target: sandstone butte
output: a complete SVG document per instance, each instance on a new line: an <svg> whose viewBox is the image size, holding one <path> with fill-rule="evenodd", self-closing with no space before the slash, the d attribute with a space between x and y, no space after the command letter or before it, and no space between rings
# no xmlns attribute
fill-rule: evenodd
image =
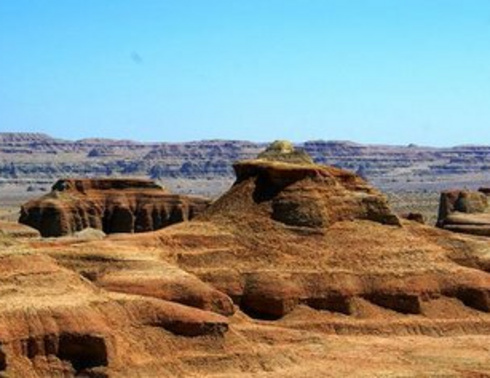
<svg viewBox="0 0 490 378"><path fill-rule="evenodd" d="M490 237L490 188L482 188L477 191L461 190L456 190L446 191L441 194L437 226L451 231Z"/></svg>
<svg viewBox="0 0 490 378"><path fill-rule="evenodd" d="M145 232L159 229L168 225L190 219L202 211L209 205L209 201L202 198L171 194L150 180L138 179L64 179L56 182L53 186L51 192L37 199L30 201L22 206L19 222L39 230L43 237L68 235L87 228L97 229L109 233Z"/></svg>
<svg viewBox="0 0 490 378"><path fill-rule="evenodd" d="M139 377L211 376L228 377L449 376L480 377L490 372L490 247L488 238L454 233L399 218L392 213L383 195L351 172L297 160L292 156L280 160L269 157L234 164L237 179L231 189L192 220L150 232L110 235L102 240L85 240L78 238L21 239L3 235L0 256L0 369L6 375L28 377L46 376ZM283 149L277 154L291 154Z"/></svg>

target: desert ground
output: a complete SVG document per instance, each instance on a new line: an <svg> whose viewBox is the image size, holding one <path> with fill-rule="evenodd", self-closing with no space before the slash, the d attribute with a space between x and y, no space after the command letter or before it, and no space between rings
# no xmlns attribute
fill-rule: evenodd
<svg viewBox="0 0 490 378"><path fill-rule="evenodd" d="M387 192L387 196L353 172L314 163L308 156L282 143L252 159L235 162L236 179L219 182L182 180L168 181L164 190L147 180L109 179L75 179L58 181L51 192L35 189L20 191L9 185L2 186L2 215L0 239L0 372L6 376L40 377L49 376L133 377L342 377L490 377L490 243L488 237L455 233L434 227L439 193L413 190ZM219 192L204 210L195 212L186 196L190 184L198 184L200 191ZM37 225L38 230L16 222L20 204L33 197L41 197L24 205L23 220ZM425 224L403 219L401 212L421 212L429 222ZM113 232L113 222L134 222L128 233ZM60 237L40 237L55 225ZM135 222L158 228L139 233ZM164 218L174 223L162 228L154 223ZM168 218L168 211L182 216ZM168 194L169 188L183 195ZM476 197L486 201L484 192Z"/></svg>

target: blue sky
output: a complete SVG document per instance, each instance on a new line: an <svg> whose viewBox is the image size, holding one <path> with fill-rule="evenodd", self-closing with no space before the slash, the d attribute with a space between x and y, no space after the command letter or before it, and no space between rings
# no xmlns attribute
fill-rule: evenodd
<svg viewBox="0 0 490 378"><path fill-rule="evenodd" d="M490 144L490 1L454 0L246 0L0 0L0 131L24 131L43 132L62 138L104 137L153 141L180 141L204 139L240 139L266 141L280 138L301 141L312 139L338 139L369 143L438 145Z"/></svg>

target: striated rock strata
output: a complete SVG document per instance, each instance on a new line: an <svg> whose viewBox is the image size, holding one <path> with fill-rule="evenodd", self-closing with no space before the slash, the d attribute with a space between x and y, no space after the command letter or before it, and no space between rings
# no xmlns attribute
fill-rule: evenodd
<svg viewBox="0 0 490 378"><path fill-rule="evenodd" d="M367 376L485 376L490 369L490 245L485 238L453 233L394 216L382 194L353 173L293 158L294 150L280 148L273 153L293 154L287 157L250 160L235 164L237 179L229 191L192 220L147 233L118 234L99 240L74 238L24 239L18 245L7 239L0 251L0 370L8 376L222 376L320 377L356 375Z"/></svg>
<svg viewBox="0 0 490 378"><path fill-rule="evenodd" d="M0 256L0 290L2 294L0 301L0 375L30 377L62 376L67 377L79 376L92 377L126 376L133 374L137 376L167 376L169 370L164 366L147 366L144 371L138 371L137 367L142 361L155 359L158 350L170 351L179 338L184 338L211 335L217 340L228 330L228 320L218 314L147 297L111 293L101 290L74 272L61 267L51 257L28 253L21 254L3 250ZM128 365L133 367L132 373L124 373Z"/></svg>
<svg viewBox="0 0 490 378"><path fill-rule="evenodd" d="M441 194L437 226L451 231L484 236L490 236L490 188L482 188L478 191L458 190L446 191Z"/></svg>
<svg viewBox="0 0 490 378"><path fill-rule="evenodd" d="M144 232L159 229L168 225L190 219L206 208L209 203L207 199L170 194L152 181L136 179L63 179L54 184L50 193L39 198L28 202L22 206L19 222L39 230L44 237L68 235L89 227L102 230L106 233L119 233Z"/></svg>
<svg viewBox="0 0 490 378"><path fill-rule="evenodd" d="M298 162L293 163L280 159L258 159L239 162L234 165L237 178L231 189L220 198L190 225L175 226L172 231L182 236L172 238L173 256L177 244L182 243L177 260L180 267L198 276L229 295L246 314L259 319L281 319L303 305L318 310L347 315L353 318L364 317L375 319L387 310L400 315L415 314L423 324L423 317L467 319L468 309L490 313L490 245L479 240L467 239L414 222L402 221L392 213L383 195L358 176L350 172L332 167ZM210 223L221 236L207 237ZM188 240L190 232L199 242ZM437 321L425 325L437 328ZM352 327L363 327L353 320ZM440 310L447 307L449 313Z"/></svg>

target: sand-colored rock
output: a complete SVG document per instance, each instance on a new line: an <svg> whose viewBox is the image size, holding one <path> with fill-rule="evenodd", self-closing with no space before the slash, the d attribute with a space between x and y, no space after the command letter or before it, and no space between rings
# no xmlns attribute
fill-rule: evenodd
<svg viewBox="0 0 490 378"><path fill-rule="evenodd" d="M112 233L145 232L158 229L172 224L190 219L206 208L209 203L207 199L170 194L159 186L149 180L137 179L64 179L55 183L50 193L38 199L30 201L22 206L19 222L30 226L40 231L43 237L68 235L86 228L92 228L101 230L107 234Z"/></svg>
<svg viewBox="0 0 490 378"><path fill-rule="evenodd" d="M363 306L358 306L359 300L396 313L423 315L436 305L433 300L457 298L463 304L479 311L489 312L490 276L485 271L488 266L490 246L476 242L453 239L451 235L414 222L403 222L391 212L383 196L362 179L355 174L332 167L259 159L235 163L237 179L232 188L197 218L192 229L194 238L199 238L198 222L215 224L221 232L221 243L207 241L205 230L195 248L184 247L180 252L179 266L226 292L247 313L259 318L280 318L295 310L298 305L305 304L317 310L364 316ZM467 270L460 258L456 264L451 258L457 245L462 245L476 255L483 249L486 257L478 261L478 270ZM172 239L172 245L187 245L188 225L172 227L175 236L181 229L182 235L178 242Z"/></svg>
<svg viewBox="0 0 490 378"><path fill-rule="evenodd" d="M455 232L485 236L490 236L490 190L487 188L482 188L478 191L458 190L446 191L441 193L437 226L444 229Z"/></svg>
<svg viewBox="0 0 490 378"><path fill-rule="evenodd" d="M356 175L330 167L261 159L236 164L237 181L229 191L193 220L147 233L109 235L102 240L68 238L23 240L3 248L0 274L0 369L13 376L96 374L111 376L331 377L344 376L486 376L490 368L490 246L487 239L454 233L394 217L383 196ZM286 216L275 207L285 199L295 205L287 208Z"/></svg>
<svg viewBox="0 0 490 378"><path fill-rule="evenodd" d="M281 161L270 161L256 160L239 162L234 165L237 177L237 181L231 191L220 198L208 213L222 215L226 213L232 217L234 213L240 214L239 206L243 206L244 199L234 197L243 196L251 197L246 201L254 200L258 208L268 205L272 219L291 226L306 227L326 227L343 220L366 219L385 224L400 225L399 219L389 208L385 197L353 173L335 168L310 164L285 163Z"/></svg>
<svg viewBox="0 0 490 378"><path fill-rule="evenodd" d="M50 257L27 253L18 253L13 248L0 254L0 290L2 294L0 300L0 370L10 376L36 377L41 376L112 376L117 372L124 375L128 374L128 366L152 357L153 348L167 348L178 337L211 335L220 339L228 329L228 320L220 315L165 301L144 297L109 293L98 288L72 271L62 268ZM150 345L145 342L157 329L166 331Z"/></svg>
<svg viewBox="0 0 490 378"><path fill-rule="evenodd" d="M0 235L11 237L20 238L35 238L40 237L39 231L33 228L16 222L4 221L0 221Z"/></svg>
<svg viewBox="0 0 490 378"><path fill-rule="evenodd" d="M416 212L410 212L408 213L404 213L400 215L401 217L401 218L412 221L422 224L425 224L426 222L425 218L424 218L423 214Z"/></svg>

